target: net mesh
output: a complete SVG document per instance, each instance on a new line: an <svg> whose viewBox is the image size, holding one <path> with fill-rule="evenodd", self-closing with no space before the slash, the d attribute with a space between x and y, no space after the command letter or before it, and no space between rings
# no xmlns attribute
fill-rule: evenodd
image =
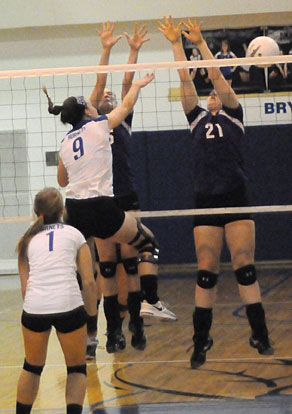
<svg viewBox="0 0 292 414"><path fill-rule="evenodd" d="M61 104L66 97L79 95L90 96L96 81L96 74L103 71L108 73L107 87L114 91L120 104L120 98L123 75L126 70L136 71L135 78L139 78L146 72L154 72L155 80L141 91L134 111L133 132L149 131L158 133L155 139L160 140L159 134L166 131L170 134L176 131L189 129L180 101L180 85L177 69L185 66L189 69L216 66L227 66L240 67L248 65L280 63L292 66L292 55L262 58L237 58L226 61L196 61L127 65L119 65L92 67L47 69L27 71L0 71L0 146L1 150L0 169L0 219L3 231L7 238L2 238L0 248L12 245L10 257L14 257L13 252L15 241L31 221L33 200L36 193L45 186L54 186L58 188L57 177L58 150L62 139L68 130L68 126L63 125L59 118L49 114L47 108L47 100L41 89L45 85L54 103ZM244 111L244 121L246 126L262 126L288 124L292 124L292 98L291 85L287 84L287 89L277 93L272 93L268 90L269 85L265 84L262 93L239 93L238 97ZM166 162L160 154L152 153L151 145L145 144L143 150L159 163ZM178 146L170 150L181 164L185 161L180 153L182 147ZM206 106L207 91L199 91L201 105ZM183 185L177 172L177 180L173 182L172 192L176 194L176 186ZM162 177L157 177L159 190L163 193L164 184ZM150 209L162 210L171 208L165 203ZM164 143L161 148L168 145L165 135L160 138ZM147 166L142 174L148 174L152 167ZM268 69L262 69L264 79ZM178 208L189 208L182 203ZM167 179L167 164L165 170ZM148 193L148 198L154 196ZM140 174L139 180L144 179Z"/></svg>
<svg viewBox="0 0 292 414"><path fill-rule="evenodd" d="M244 64L282 62L292 65L292 55L265 58L233 59L227 61L197 61L126 65L115 65L103 67L66 68L0 72L0 144L1 152L0 177L0 219L29 217L31 213L32 201L36 193L45 186L57 186L56 173L57 155L61 140L68 130L67 126L63 125L58 118L50 115L47 110L47 101L42 91L42 85L46 86L54 103L61 104L66 97L79 95L90 96L96 81L96 73L108 71L107 86L120 97L123 74L127 69L137 72L134 76L139 77L147 71L154 71L155 79L151 84L142 89L136 105L132 131L170 131L189 128L181 106L179 82L177 67L200 68L207 68L215 65L240 67ZM244 110L245 126L277 124L289 124L292 120L291 86L287 85L287 90L280 93L270 93L240 94L239 98ZM201 104L205 106L206 96L201 95Z"/></svg>
<svg viewBox="0 0 292 414"><path fill-rule="evenodd" d="M116 65L105 67L87 68L43 69L32 71L22 71L0 72L0 141L1 153L0 214L1 218L30 216L32 201L37 191L45 186L57 186L56 175L57 154L61 139L68 130L57 117L50 115L47 110L47 102L41 87L46 86L54 102L61 104L66 97L79 95L90 96L96 79L96 73L106 70L109 74L107 86L120 96L123 74L126 69L137 71L136 77L140 77L145 71L154 70L155 80L141 91L138 101L135 106L135 114L133 122L133 131L154 131L187 129L188 125L181 106L179 83L177 72L178 62L165 63L126 65ZM292 118L291 88L288 84L287 90L277 94L264 93L242 94L238 97L244 109L245 125L289 124ZM179 65L196 68L223 65L242 66L242 61L255 63L262 61L270 63L280 61L292 64L292 56L266 58L230 59L228 63L215 61L183 62ZM206 97L201 96L201 103L204 107Z"/></svg>

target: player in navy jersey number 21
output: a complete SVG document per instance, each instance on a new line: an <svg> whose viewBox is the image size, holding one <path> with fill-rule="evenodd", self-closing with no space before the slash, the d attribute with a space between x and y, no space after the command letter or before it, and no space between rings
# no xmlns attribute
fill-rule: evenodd
<svg viewBox="0 0 292 414"><path fill-rule="evenodd" d="M195 208L239 207L248 205L247 180L244 170L240 146L244 137L243 115L242 108L233 90L218 68L209 68L208 73L214 88L207 100L207 110L198 105L199 99L193 82L190 77L188 69L179 69L182 105L190 126L195 184ZM246 307L246 313L251 329L250 345L258 350L259 354L273 354L273 349L270 344L254 263L255 231L254 221L250 215L242 214L240 215L195 216L193 225L194 229L194 237L198 266L195 300L196 305L193 315L194 337L194 350L190 362L193 369L197 368L205 362L207 352L213 344L213 340L209 333L212 322L212 310L216 294L216 285L220 267L220 257L224 235L231 255L232 266L237 280L240 295ZM204 61L214 58L201 34L201 24L197 24L195 19L180 23L175 28L171 16L159 23L159 30L171 43L175 61L185 61L186 57L182 46L180 29L183 24L189 32L182 32L199 50Z"/></svg>
<svg viewBox="0 0 292 414"><path fill-rule="evenodd" d="M18 246L18 265L24 302L21 320L25 351L25 360L18 384L16 414L26 414L30 413L38 391L40 378L46 359L49 338L52 326L54 326L64 355L67 368L66 394L67 414L81 414L86 388L86 366L85 359L87 335L86 326L87 314L94 318L96 314L96 296L90 251L83 236L77 229L62 223L64 208L61 192L54 188L45 188L36 195L34 203L34 210L37 216L36 222L30 227L19 241ZM76 278L77 266L79 271L83 285L82 296Z"/></svg>

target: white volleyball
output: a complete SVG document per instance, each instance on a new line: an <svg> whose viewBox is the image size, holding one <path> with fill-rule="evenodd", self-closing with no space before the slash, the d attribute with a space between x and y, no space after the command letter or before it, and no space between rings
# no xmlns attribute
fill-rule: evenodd
<svg viewBox="0 0 292 414"><path fill-rule="evenodd" d="M249 45L247 49L246 56L249 57L271 56L276 56L280 54L279 46L278 45L275 40L270 37L266 36L259 36L252 40Z"/></svg>

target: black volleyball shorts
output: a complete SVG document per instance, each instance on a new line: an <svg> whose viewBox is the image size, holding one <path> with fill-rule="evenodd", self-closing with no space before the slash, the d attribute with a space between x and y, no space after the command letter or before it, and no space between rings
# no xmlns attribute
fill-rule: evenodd
<svg viewBox="0 0 292 414"><path fill-rule="evenodd" d="M198 193L195 196L195 209L233 207L245 207L249 206L249 199L246 187L245 186L241 186L236 188L230 192L222 194L209 194L209 195ZM208 215L202 215L194 216L193 227L202 226L209 226L224 227L228 223L240 220L253 220L252 214L246 213L241 213L239 214Z"/></svg>
<svg viewBox="0 0 292 414"><path fill-rule="evenodd" d="M57 331L63 333L69 333L74 331L80 328L87 323L87 314L83 305L79 307L67 312L51 314L34 314L28 313L23 310L21 320L22 325L28 329L35 332L44 332L50 329L53 325Z"/></svg>
<svg viewBox="0 0 292 414"><path fill-rule="evenodd" d="M85 199L71 199L67 198L65 205L67 212L67 216L66 223L76 228L84 235L85 239L91 237L95 237L103 239L106 239L114 235L121 227L125 218L125 213L117 204L114 198L115 197L102 196L98 197Z"/></svg>

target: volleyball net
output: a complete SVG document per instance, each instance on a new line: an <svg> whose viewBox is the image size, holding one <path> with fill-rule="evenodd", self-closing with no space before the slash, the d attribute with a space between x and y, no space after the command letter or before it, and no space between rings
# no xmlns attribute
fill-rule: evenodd
<svg viewBox="0 0 292 414"><path fill-rule="evenodd" d="M48 103L41 87L46 86L49 94L55 104L60 104L69 96L90 96L94 88L97 73L108 73L107 87L116 93L119 104L123 77L125 71L133 71L137 79L147 72L154 72L155 76L153 82L142 89L134 109L133 128L133 145L132 149L135 173L144 211L138 214L142 217L184 216L198 214L214 214L214 211L196 211L189 208L189 204L183 193L192 189L188 171L187 151L188 124L182 109L180 98L180 85L177 69L186 68L191 71L216 67L244 68L247 73L250 67L257 67L261 73L264 84L262 93L246 93L242 90L238 90L238 97L244 111L244 126L258 128L258 145L266 156L259 162L274 160L273 165L265 165L266 170L273 169L273 174L280 179L287 171L286 161L290 150L292 154L292 138L290 148L289 127L292 123L292 87L287 84L287 89L273 94L269 89L269 72L272 65L285 65L292 68L292 55L267 57L237 58L220 60L175 62L162 62L125 65L9 71L0 71L0 141L1 153L0 176L0 224L8 238L12 236L13 244L32 219L32 207L35 194L44 187L53 186L58 188L57 175L58 153L61 141L68 130L68 126L63 125L58 118L48 113ZM292 199L272 197L271 202L261 204L262 199L255 197L254 208L246 207L253 213L292 211ZM275 183L275 193L286 186L284 194L289 195L290 178L286 176L286 182ZM206 107L208 88L202 91L198 88L201 105ZM263 184L268 185L265 181L266 175L264 171L260 177L253 177ZM259 160L255 154L250 163L258 164ZM265 131L273 131L267 143ZM216 213L229 213L228 209L220 209ZM273 145L277 147L277 151L273 151ZM260 69L257 65L266 66ZM283 146L283 135L286 142Z"/></svg>

